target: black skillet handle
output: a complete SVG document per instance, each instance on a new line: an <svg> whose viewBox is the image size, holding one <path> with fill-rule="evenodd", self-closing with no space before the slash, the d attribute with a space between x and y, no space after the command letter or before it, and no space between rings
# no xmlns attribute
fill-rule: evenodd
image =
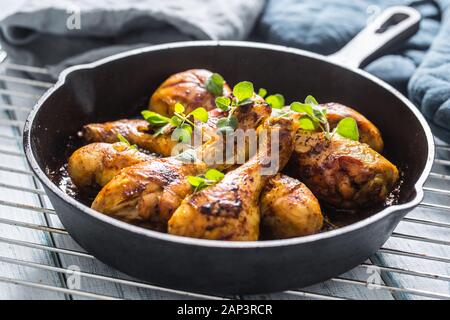
<svg viewBox="0 0 450 320"><path fill-rule="evenodd" d="M382 12L345 46L337 52L328 57L332 60L351 67L359 67L363 66L392 48L394 46L406 40L417 32L421 18L420 14L416 9L405 6L395 6L387 9Z"/></svg>

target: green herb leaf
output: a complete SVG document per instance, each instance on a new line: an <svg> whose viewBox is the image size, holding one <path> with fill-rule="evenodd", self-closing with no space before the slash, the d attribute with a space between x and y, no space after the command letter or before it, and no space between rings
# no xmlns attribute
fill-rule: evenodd
<svg viewBox="0 0 450 320"><path fill-rule="evenodd" d="M252 83L248 81L244 81L239 83L234 86L233 91L234 96L235 96L238 101L239 102L243 101L247 99L251 99L253 97L254 93L254 88Z"/></svg>
<svg viewBox="0 0 450 320"><path fill-rule="evenodd" d="M191 163L196 161L197 160L196 153L194 149L189 149L177 155L176 158L184 162Z"/></svg>
<svg viewBox="0 0 450 320"><path fill-rule="evenodd" d="M285 99L283 95L279 94L274 94L276 95L271 95L266 98L266 101L272 108L279 109L283 108L285 105Z"/></svg>
<svg viewBox="0 0 450 320"><path fill-rule="evenodd" d="M359 133L358 126L356 120L350 117L349 117L342 119L338 124L336 128L336 132L340 135L344 137L352 140L357 141L359 140Z"/></svg>
<svg viewBox="0 0 450 320"><path fill-rule="evenodd" d="M208 91L216 96L219 96L223 94L223 88L225 83L224 79L220 74L216 73L214 73L207 80L206 79L205 86Z"/></svg>
<svg viewBox="0 0 450 320"><path fill-rule="evenodd" d="M207 180L217 182L223 179L224 178L224 174L221 172L215 169L210 169L206 172L205 177Z"/></svg>
<svg viewBox="0 0 450 320"><path fill-rule="evenodd" d="M224 178L224 174L221 172L215 169L209 169L204 175L196 176L188 176L187 179L191 186L195 188L194 192L196 192L208 186L210 186L220 181Z"/></svg>
<svg viewBox="0 0 450 320"><path fill-rule="evenodd" d="M235 117L232 117L228 118L223 118L219 119L217 123L217 127L220 129L225 127L229 127L233 129L234 130L237 128L238 124L237 118Z"/></svg>
<svg viewBox="0 0 450 320"><path fill-rule="evenodd" d="M307 116L304 116L299 119L300 128L303 130L308 131L314 131L317 129L315 124L313 120L311 118Z"/></svg>
<svg viewBox="0 0 450 320"><path fill-rule="evenodd" d="M170 122L170 119L155 112L147 110L145 110L141 112L141 113L145 120L149 122L151 125L158 126L164 125Z"/></svg>
<svg viewBox="0 0 450 320"><path fill-rule="evenodd" d="M293 111L301 113L304 113L312 117L314 116L313 109L313 107L309 104L302 103L298 102L294 102L290 105L290 109Z"/></svg>
<svg viewBox="0 0 450 320"><path fill-rule="evenodd" d="M208 113L204 108L200 107L192 111L189 115L191 115L195 118L194 119L202 122L205 123L208 121Z"/></svg>
<svg viewBox="0 0 450 320"><path fill-rule="evenodd" d="M187 179L189 183L192 186L196 188L200 187L205 184L205 179L201 177L195 176L188 176Z"/></svg>
<svg viewBox="0 0 450 320"><path fill-rule="evenodd" d="M236 117L233 116L228 118L229 122L229 125L234 129L236 129L238 126L238 121Z"/></svg>
<svg viewBox="0 0 450 320"><path fill-rule="evenodd" d="M228 118L222 118L218 120L217 125L218 131L223 133L226 135L233 133L236 128L237 128L238 124L238 122L236 118L235 117L232 117Z"/></svg>
<svg viewBox="0 0 450 320"><path fill-rule="evenodd" d="M177 116L173 116L171 119L170 124L171 124L176 127L180 126L182 123L184 121Z"/></svg>
<svg viewBox="0 0 450 320"><path fill-rule="evenodd" d="M137 149L137 145L131 145L130 142L121 134L119 133L118 132L117 137L119 140L121 142L125 144L131 149Z"/></svg>
<svg viewBox="0 0 450 320"><path fill-rule="evenodd" d="M163 133L170 127L172 127L171 123L161 127L156 130L155 131L153 135L153 137L157 137Z"/></svg>
<svg viewBox="0 0 450 320"><path fill-rule="evenodd" d="M192 131L192 127L189 125L185 124L180 127L177 127L172 134L172 137L180 142L187 143L188 143L191 141Z"/></svg>
<svg viewBox="0 0 450 320"><path fill-rule="evenodd" d="M305 103L308 104L315 105L319 105L319 104L315 98L311 95L308 95L305 100Z"/></svg>
<svg viewBox="0 0 450 320"><path fill-rule="evenodd" d="M117 137L119 140L121 142L129 146L130 146L130 142L121 134L119 133L118 132Z"/></svg>
<svg viewBox="0 0 450 320"><path fill-rule="evenodd" d="M131 145L131 144L122 134L118 133L117 135L117 139L118 138L120 142L125 144L131 149L137 149L137 145L135 144Z"/></svg>
<svg viewBox="0 0 450 320"><path fill-rule="evenodd" d="M278 118L289 116L291 112L289 110L283 109L272 109L272 117L280 117Z"/></svg>
<svg viewBox="0 0 450 320"><path fill-rule="evenodd" d="M313 106L313 113L315 117L316 117L319 122L323 123L327 122L326 113L327 113L327 109L319 106Z"/></svg>
<svg viewBox="0 0 450 320"><path fill-rule="evenodd" d="M260 88L258 92L258 95L263 98L265 98L267 94L268 93L266 89L262 88Z"/></svg>
<svg viewBox="0 0 450 320"><path fill-rule="evenodd" d="M174 108L175 112L181 114L185 111L185 107L180 103L176 103Z"/></svg>
<svg viewBox="0 0 450 320"><path fill-rule="evenodd" d="M223 97L218 97L215 99L216 107L224 111L229 111L231 102L231 99L227 97L221 96Z"/></svg>
<svg viewBox="0 0 450 320"><path fill-rule="evenodd" d="M237 107L249 104L252 104L253 102L253 100L251 99L245 99L245 100L238 102L236 106Z"/></svg>

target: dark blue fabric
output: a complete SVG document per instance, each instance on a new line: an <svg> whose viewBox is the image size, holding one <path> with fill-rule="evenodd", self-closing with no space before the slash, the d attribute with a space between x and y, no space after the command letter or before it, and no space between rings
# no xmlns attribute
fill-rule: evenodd
<svg viewBox="0 0 450 320"><path fill-rule="evenodd" d="M418 9L421 13L423 18L418 33L395 51L376 60L366 66L365 70L386 81L404 93L419 107L427 118L435 125L440 127L446 138L450 141L450 0L424 1L398 0L365 0L353 1L331 0L269 0L265 11L259 22L257 33L261 41L287 45L324 54L330 54L340 49L363 28L372 15L389 6L396 5L410 5Z"/></svg>

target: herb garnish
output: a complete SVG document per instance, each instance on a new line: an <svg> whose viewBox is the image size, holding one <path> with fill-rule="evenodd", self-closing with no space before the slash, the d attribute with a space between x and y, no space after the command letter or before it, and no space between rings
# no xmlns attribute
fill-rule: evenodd
<svg viewBox="0 0 450 320"><path fill-rule="evenodd" d="M291 111L305 114L299 118L301 130L314 131L320 128L324 133L328 140L336 133L346 138L357 141L359 140L359 133L357 123L354 118L348 117L341 120L333 131L331 131L327 116L327 110L325 107L321 107L317 101L313 96L309 95L305 100L304 103L294 102L289 106Z"/></svg>
<svg viewBox="0 0 450 320"><path fill-rule="evenodd" d="M215 169L209 169L204 175L196 176L188 176L187 179L188 181L194 189L194 193L195 192L199 191L220 181L223 179L224 175L223 173Z"/></svg>
<svg viewBox="0 0 450 320"><path fill-rule="evenodd" d="M267 91L265 88L261 88L258 90L258 94L261 98L265 98L266 97L268 92Z"/></svg>
<svg viewBox="0 0 450 320"><path fill-rule="evenodd" d="M185 107L180 103L176 103L174 109L174 116L170 118L161 115L155 112L146 110L142 111L142 115L152 126L159 127L155 132L153 136L156 137L169 128L174 127L173 135L179 142L189 142L191 138L193 130L196 126L192 119L206 123L208 120L208 112L202 107L197 108L188 114L185 114Z"/></svg>
<svg viewBox="0 0 450 320"><path fill-rule="evenodd" d="M273 108L278 109L282 109L284 106L285 108L285 99L283 95L279 94L275 94L269 96L265 99L268 104Z"/></svg>
<svg viewBox="0 0 450 320"><path fill-rule="evenodd" d="M258 91L258 96L259 96L264 99L265 99L266 103L270 106L275 109L281 109L286 106L285 105L285 99L283 95L279 94L275 94L267 96L268 92L265 88L260 88Z"/></svg>
<svg viewBox="0 0 450 320"><path fill-rule="evenodd" d="M121 142L125 144L131 149L137 149L137 145L135 144L131 145L131 144L122 134L119 133L118 132L117 137L119 140Z"/></svg>
<svg viewBox="0 0 450 320"><path fill-rule="evenodd" d="M251 103L254 95L254 87L252 83L247 81L244 81L239 83L234 86L233 91L234 99L225 96L217 97L215 101L217 108L228 112L228 116L224 118L219 119L217 123L218 130L221 132L233 132L237 128L238 122L237 118L233 116L234 113L237 107Z"/></svg>
<svg viewBox="0 0 450 320"><path fill-rule="evenodd" d="M214 73L206 80L205 84L206 90L216 96L220 96L223 95L223 90L225 82L223 77L219 74L218 73Z"/></svg>
<svg viewBox="0 0 450 320"><path fill-rule="evenodd" d="M355 141L359 141L359 132L357 123L355 119L350 117L346 117L340 121L335 129L336 132L340 135L344 137Z"/></svg>

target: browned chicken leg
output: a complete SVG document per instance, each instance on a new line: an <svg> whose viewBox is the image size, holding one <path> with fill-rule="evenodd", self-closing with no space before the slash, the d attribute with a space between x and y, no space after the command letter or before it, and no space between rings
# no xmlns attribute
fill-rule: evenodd
<svg viewBox="0 0 450 320"><path fill-rule="evenodd" d="M155 137L149 128L149 123L145 120L135 119L137 120L128 120L124 119L111 122L89 124L83 127L83 137L89 142L103 142L114 143L119 141L118 134L122 135L126 139L132 144L135 144L142 148L165 156L169 156L172 150L178 142L171 139L171 134L166 134Z"/></svg>
<svg viewBox="0 0 450 320"><path fill-rule="evenodd" d="M300 131L296 138L295 150L289 164L287 172L292 176L301 180L312 190L314 194L322 200L337 207L350 209L364 207L369 207L384 201L389 192L393 189L399 178L398 169L390 162L366 144L344 138L335 133L330 140L325 137L324 133L315 133Z"/></svg>
<svg viewBox="0 0 450 320"><path fill-rule="evenodd" d="M176 103L182 103L186 108L186 114L198 107L202 107L208 110L216 109L215 100L216 96L206 89L205 83L212 74L209 70L195 69L178 73L171 76L165 81L161 85L155 92L151 98L149 106L149 109L165 116L172 116L174 112L174 107ZM226 83L223 87L223 92L219 95L228 96L231 94L231 90Z"/></svg>
<svg viewBox="0 0 450 320"><path fill-rule="evenodd" d="M100 192L91 206L98 211L130 221L151 220L159 220L162 224L166 223L181 202L193 190L187 180L187 176L195 176L205 172L209 166L200 160L193 163L187 163L180 158L183 154L179 156L154 160L123 169L120 174L113 178ZM256 126L270 115L270 107L264 104L251 104L237 108L234 114L238 119L243 119L238 123L238 128L245 130ZM216 141L212 140L195 151L196 158L201 158L211 150L215 152L217 148ZM222 168L223 164L216 165Z"/></svg>
<svg viewBox="0 0 450 320"><path fill-rule="evenodd" d="M168 228L168 233L182 236L214 240L247 241L256 241L259 237L260 212L259 207L259 197L267 181L277 173L262 174L262 170L274 161L278 162L279 169L283 168L287 162L293 150L293 140L296 132L293 120L285 118L270 119L263 126L268 132L266 141L254 157L237 169L226 174L220 182L199 192L193 194L185 199L169 221ZM271 135L274 131L279 136L279 143L277 150L273 149Z"/></svg>
<svg viewBox="0 0 450 320"><path fill-rule="evenodd" d="M173 128L169 128L165 133L155 136L153 127L152 129L147 121L138 119L134 120L123 119L111 122L101 123L96 123L85 125L82 133L87 142L104 142L113 143L119 141L118 134L122 135L126 139L132 144L135 144L142 148L151 152L157 153L163 156L170 156L173 150L178 143L177 139L172 138ZM203 132L203 136L208 137L215 134L217 121L227 115L219 109L215 109L208 112L209 117L207 123L196 122L197 128Z"/></svg>
<svg viewBox="0 0 450 320"><path fill-rule="evenodd" d="M330 129L332 130L338 125L339 121L347 117L350 117L356 120L358 127L360 137L359 141L368 144L371 148L380 153L383 151L384 143L380 132L377 127L364 116L355 110L339 103L333 102L329 103L319 105L327 109L326 117L330 125ZM291 107L285 107L284 110L289 111Z"/></svg>
<svg viewBox="0 0 450 320"><path fill-rule="evenodd" d="M194 176L203 173L207 170L207 166L203 162L191 163L187 163L181 159L171 157L169 158L157 159L132 166L124 169L107 184L99 193L92 204L92 208L105 214L114 216L130 222L134 222L149 221L161 224L164 220L162 217L170 216L187 194L191 193L191 186L186 179L190 175Z"/></svg>
<svg viewBox="0 0 450 320"><path fill-rule="evenodd" d="M154 159L155 157L142 153L121 142L113 144L105 143L96 143L85 146L74 152L68 161L68 172L74 184L79 187L84 187L96 184L102 186L109 182L121 169L144 161L148 161Z"/></svg>
<svg viewBox="0 0 450 320"><path fill-rule="evenodd" d="M323 223L323 218L319 202L310 190L302 183L296 179L290 177L283 174L280 174L270 179L263 192L260 199L261 217L261 231L265 238L272 239L282 239L309 235L317 233L322 229Z"/></svg>
<svg viewBox="0 0 450 320"><path fill-rule="evenodd" d="M368 144L371 148L380 153L383 151L384 145L382 137L380 132L377 127L364 116L355 110L349 107L345 106L341 104L332 102L320 106L327 108L327 118L329 122L331 129L334 129L342 118L350 117L356 120L358 126L360 138L360 142Z"/></svg>

